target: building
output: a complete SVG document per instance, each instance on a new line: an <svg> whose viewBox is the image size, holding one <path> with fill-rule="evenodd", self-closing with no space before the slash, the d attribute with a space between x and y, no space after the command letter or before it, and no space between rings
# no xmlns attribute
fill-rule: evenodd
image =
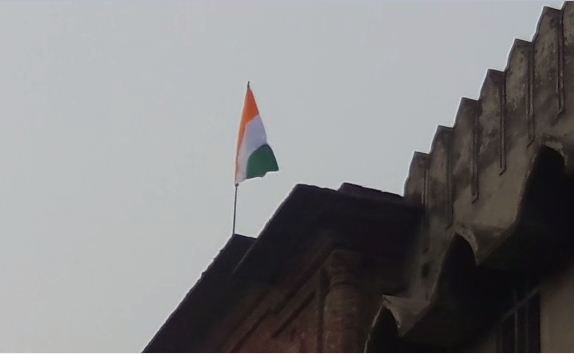
<svg viewBox="0 0 574 354"><path fill-rule="evenodd" d="M478 100L462 98L453 128L438 127L429 153L414 153L403 197L344 183L337 191L302 185L295 187L256 239L235 234L144 350L148 352L242 351L315 352L489 351L574 352L574 238L571 221L574 201L574 4L568 3L560 10L545 7L532 42L515 40L504 72L489 70Z"/></svg>

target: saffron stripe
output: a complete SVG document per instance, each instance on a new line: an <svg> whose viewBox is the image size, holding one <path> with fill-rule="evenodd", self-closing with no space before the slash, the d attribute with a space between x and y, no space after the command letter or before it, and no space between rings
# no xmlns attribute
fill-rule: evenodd
<svg viewBox="0 0 574 354"><path fill-rule="evenodd" d="M238 153L243 140L245 139L245 130L250 121L254 119L259 116L258 108L253 94L250 88L248 86L246 93L242 115L239 130L237 145L237 151Z"/></svg>

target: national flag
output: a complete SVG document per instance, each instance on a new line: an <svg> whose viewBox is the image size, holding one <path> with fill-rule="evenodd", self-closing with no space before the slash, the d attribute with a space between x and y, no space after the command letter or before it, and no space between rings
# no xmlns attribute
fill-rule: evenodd
<svg viewBox="0 0 574 354"><path fill-rule="evenodd" d="M237 185L243 181L255 177L263 177L267 172L274 171L278 171L278 165L272 149L267 142L266 134L253 93L248 83L238 136L236 158L235 183Z"/></svg>

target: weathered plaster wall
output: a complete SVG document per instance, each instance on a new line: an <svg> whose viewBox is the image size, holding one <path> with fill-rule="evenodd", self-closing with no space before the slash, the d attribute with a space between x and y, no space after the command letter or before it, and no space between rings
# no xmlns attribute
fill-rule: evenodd
<svg viewBox="0 0 574 354"><path fill-rule="evenodd" d="M386 303L398 317L400 335L408 337L424 314L437 303L437 288L451 244L457 235L464 238L472 248L477 266L500 270L515 270L527 263L530 250L514 250L510 258L505 247L515 238L517 226L529 221L522 217L531 174L544 147L552 149L563 156L566 174L572 175L574 166L574 22L574 5L566 2L563 9L544 8L533 41L516 40L510 52L505 71L488 70L478 100L462 98L453 128L439 126L434 137L430 153L415 153L405 187L405 198L424 204L426 213L418 238L418 245L411 256L415 266L410 277L410 286L403 294L386 297ZM533 231L532 235L522 236L538 248L537 238L543 237L543 231ZM405 301L418 304L419 309L413 310L415 306L404 306Z"/></svg>
<svg viewBox="0 0 574 354"><path fill-rule="evenodd" d="M568 267L543 283L541 287L541 346L543 352L574 352L574 346L574 263Z"/></svg>

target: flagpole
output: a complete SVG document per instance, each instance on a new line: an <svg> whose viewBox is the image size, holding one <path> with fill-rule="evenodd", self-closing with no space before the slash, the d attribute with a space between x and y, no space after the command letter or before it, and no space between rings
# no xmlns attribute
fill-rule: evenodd
<svg viewBox="0 0 574 354"><path fill-rule="evenodd" d="M236 221L237 203L238 188L238 184L235 184L235 190L234 201L233 218L232 231L232 235L235 235Z"/></svg>

